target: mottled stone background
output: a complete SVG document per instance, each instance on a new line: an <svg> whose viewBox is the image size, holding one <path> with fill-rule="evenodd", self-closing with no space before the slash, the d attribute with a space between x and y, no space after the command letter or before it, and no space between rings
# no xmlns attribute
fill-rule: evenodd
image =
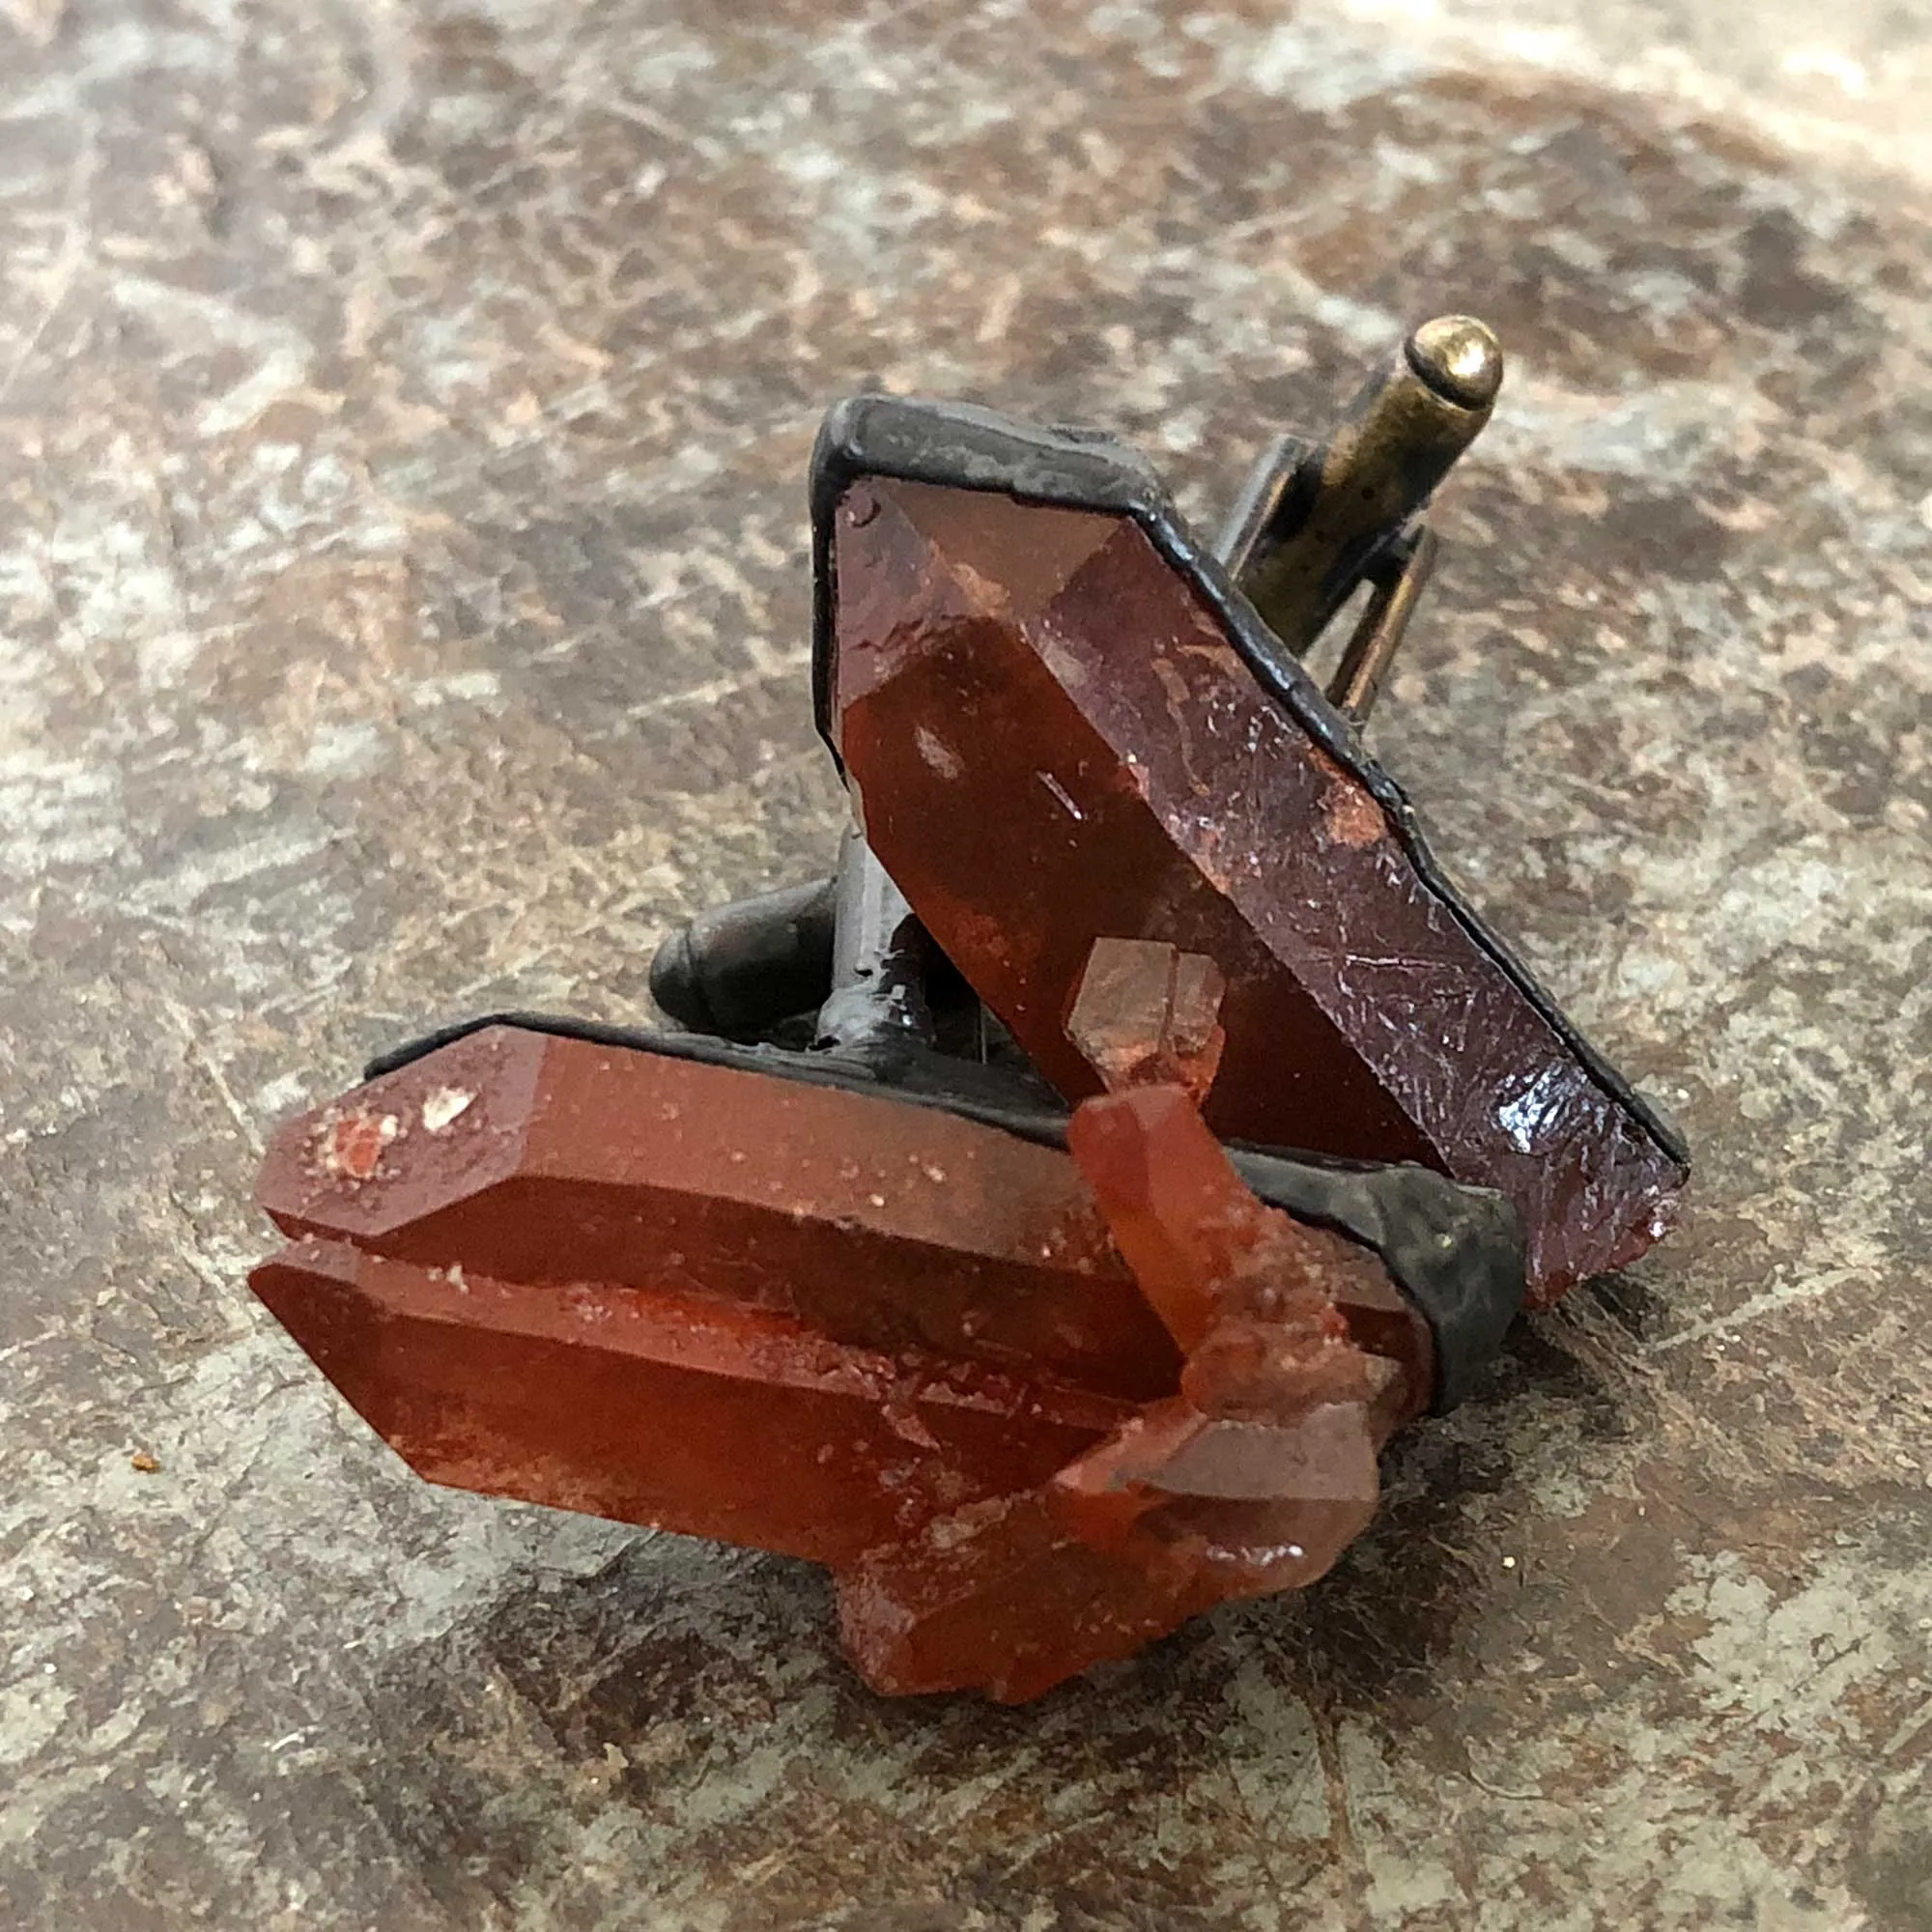
<svg viewBox="0 0 1932 1932"><path fill-rule="evenodd" d="M31 1927L1172 1928L1927 1927L1932 1916L1932 1313L1926 1138L1932 1104L1932 21L1907 0L1205 0L1196 8L1012 0L0 0L0 1921ZM1311 1598L1232 1610L1030 1710L874 1701L836 1659L823 1581L803 1567L429 1491L340 1406L241 1287L268 1237L245 1200L266 1127L420 1022L503 1003L636 1016L655 936L696 905L824 865L839 808L806 716L803 465L820 408L867 384L953 393L1128 431L1208 514L1274 425L1314 415L1406 318L1466 305L1493 320L1515 358L1497 422L1442 506L1451 553L1377 732L1474 892L1599 1039L1687 1123L1702 1161L1690 1225L1636 1271L1521 1329L1492 1395L1400 1451L1380 1525Z"/></svg>

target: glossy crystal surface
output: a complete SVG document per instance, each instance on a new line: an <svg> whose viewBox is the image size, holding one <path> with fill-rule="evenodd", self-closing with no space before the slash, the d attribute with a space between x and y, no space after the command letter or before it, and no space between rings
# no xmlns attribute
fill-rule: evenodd
<svg viewBox="0 0 1932 1932"><path fill-rule="evenodd" d="M1378 1493L1377 1452L1391 1431L1426 1402L1432 1364L1427 1329L1377 1269L1340 1237L1300 1224L1256 1201L1235 1175L1182 1088L1153 1085L1083 1102L1070 1144L1143 1287L1189 1358L1175 1395L1146 1405L1034 1492L947 1513L911 1541L870 1551L840 1588L846 1645L871 1683L898 1691L984 1687L1003 1696L1027 1696L1100 1660L1122 1655L1213 1603L1306 1585L1321 1576L1373 1517ZM1371 1315L1359 1337L1351 1320L1357 1302Z"/></svg>
<svg viewBox="0 0 1932 1932"><path fill-rule="evenodd" d="M1633 1259L1663 1232L1685 1171L1626 1100L1603 1083L1419 867L1382 803L1259 685L1208 604L1133 518L1026 502L998 492L860 476L831 513L836 599L830 723L868 840L943 949L1062 1092L1078 1098L1101 1084L1065 1024L1095 940L1158 940L1211 960L1225 977L1225 1046L1204 1111L1220 1135L1381 1161L1415 1159L1508 1195L1523 1220L1537 1298Z"/></svg>

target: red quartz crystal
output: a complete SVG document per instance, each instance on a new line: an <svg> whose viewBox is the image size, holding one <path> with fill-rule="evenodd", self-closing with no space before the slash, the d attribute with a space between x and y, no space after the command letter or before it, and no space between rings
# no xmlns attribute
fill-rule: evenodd
<svg viewBox="0 0 1932 1932"><path fill-rule="evenodd" d="M1071 1098L1103 1084L1066 1022L1096 939L1159 940L1212 961L1226 980L1225 1046L1204 1111L1219 1135L1379 1161L1416 1160L1506 1194L1522 1217L1535 1299L1631 1260L1664 1232L1685 1169L1634 1108L1598 1075L1418 865L1381 802L1257 683L1214 611L1131 517L1029 503L1000 493L867 476L848 484L832 519L836 587L830 722L867 838L933 937L1042 1069Z"/></svg>
<svg viewBox="0 0 1932 1932"><path fill-rule="evenodd" d="M1237 1177L1174 1069L1218 1051L1221 980L1209 961L1154 942L1127 946L1102 938L1083 974L1068 1032L1109 1092L1079 1106L1068 1127L1069 1151L1097 1197L1119 1248L1186 1360L1175 1394L1147 1404L1034 1493L969 1505L934 1520L917 1539L873 1549L839 1585L846 1648L873 1685L899 1692L981 1687L1006 1699L1024 1698L1100 1660L1124 1656L1213 1603L1309 1584L1371 1520L1378 1494L1378 1449L1428 1399L1434 1349L1426 1324L1366 1253L1261 1203Z"/></svg>
<svg viewBox="0 0 1932 1932"><path fill-rule="evenodd" d="M1189 1357L1176 1394L1145 1406L1035 1492L968 1506L932 1520L918 1538L870 1550L839 1587L846 1648L871 1684L895 1692L983 1687L1002 1698L1024 1698L1102 1659L1122 1657L1214 1603L1305 1585L1322 1575L1374 1516L1380 1443L1426 1402L1433 1365L1428 1330L1372 1261L1338 1236L1304 1227L1256 1200L1237 1179L1182 1088L1159 1085L1087 1100L1075 1115L1071 1143L1131 1264Z"/></svg>
<svg viewBox="0 0 1932 1932"><path fill-rule="evenodd" d="M1109 1091L1158 1080L1182 1086L1199 1101L1213 1088L1227 1040L1218 1013L1226 989L1225 978L1213 961L1159 942L1102 938L1095 940L1065 1023L1066 1037Z"/></svg>
<svg viewBox="0 0 1932 1932"><path fill-rule="evenodd" d="M1212 987L1197 964L1165 956L1110 978L1103 951L1084 1009L1117 1089L1077 1111L1067 1154L928 1105L506 1027L469 1035L282 1128L270 1150L259 1195L293 1244L255 1270L255 1290L358 1411L421 1473L440 1482L810 1557L835 1569L847 1649L869 1683L892 1691L972 1687L1028 1697L1102 1658L1122 1656L1213 1603L1312 1581L1374 1510L1377 1447L1430 1398L1430 1332L1368 1251L1263 1205L1241 1184L1173 1070L1172 1045L1212 1035ZM1152 983L1165 988L1140 1052L1125 1019Z"/></svg>
<svg viewBox="0 0 1932 1932"><path fill-rule="evenodd" d="M302 1240L255 1269L254 1290L362 1417L420 1474L442 1484L845 1565L880 1544L916 1533L936 1512L1042 1483L1131 1411L1117 1399L910 1349L890 1353L835 1343L793 1318L711 1297L596 1282L534 1283L375 1255L347 1241Z"/></svg>
<svg viewBox="0 0 1932 1932"><path fill-rule="evenodd" d="M257 1195L287 1236L351 1242L370 1253L536 1286L583 1284L701 1296L794 1317L834 1342L889 1352L921 1348L1138 1400L1172 1387L1179 1356L1121 1262L1091 1194L1064 1153L933 1108L718 1065L497 1026L469 1036L280 1129L268 1153ZM366 1179L329 1158L343 1119L373 1121L385 1144Z"/></svg>

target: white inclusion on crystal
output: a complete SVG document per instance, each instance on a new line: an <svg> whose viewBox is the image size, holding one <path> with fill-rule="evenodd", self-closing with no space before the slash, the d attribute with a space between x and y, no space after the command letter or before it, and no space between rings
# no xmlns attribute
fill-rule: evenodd
<svg viewBox="0 0 1932 1932"><path fill-rule="evenodd" d="M422 1118L424 1128L432 1134L440 1132L452 1123L474 1101L474 1092L444 1086L432 1094L423 1101Z"/></svg>
<svg viewBox="0 0 1932 1932"><path fill-rule="evenodd" d="M964 774L964 764L958 754L923 724L916 728L915 743L922 760L946 781L955 781Z"/></svg>
<svg viewBox="0 0 1932 1932"><path fill-rule="evenodd" d="M1525 1153L1536 1151L1560 1107L1564 1081L1562 1068L1550 1066L1525 1090L1500 1107L1496 1118L1516 1151Z"/></svg>
<svg viewBox="0 0 1932 1932"><path fill-rule="evenodd" d="M1084 822L1085 815L1060 781L1051 773L1041 772L1037 776L1055 798L1076 821Z"/></svg>

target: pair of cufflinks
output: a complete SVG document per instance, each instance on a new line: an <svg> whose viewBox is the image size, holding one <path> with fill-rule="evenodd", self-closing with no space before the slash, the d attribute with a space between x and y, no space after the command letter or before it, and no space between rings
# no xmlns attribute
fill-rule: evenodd
<svg viewBox="0 0 1932 1932"><path fill-rule="evenodd" d="M634 1030L516 1012L462 1022L374 1062L364 1084L276 1134L258 1197L292 1244L254 1271L254 1290L364 1418L432 1480L800 1555L834 1570L846 1654L874 1688L1030 1697L1222 1602L1312 1583L1372 1519L1387 1437L1476 1385L1515 1313L1634 1259L1665 1231L1689 1172L1683 1144L1589 1045L1440 872L1402 790L1362 750L1361 729L1435 555L1425 505L1494 405L1502 357L1482 324L1446 317L1419 327L1364 386L1327 440L1283 437L1258 465L1219 543L1200 542L1139 456L1109 437L959 407L867 396L833 410L812 457L813 704L854 810L833 876L716 910L668 938L653 965L652 992L681 1030ZM1324 692L1306 668L1315 641L1364 588L1363 609Z"/></svg>

